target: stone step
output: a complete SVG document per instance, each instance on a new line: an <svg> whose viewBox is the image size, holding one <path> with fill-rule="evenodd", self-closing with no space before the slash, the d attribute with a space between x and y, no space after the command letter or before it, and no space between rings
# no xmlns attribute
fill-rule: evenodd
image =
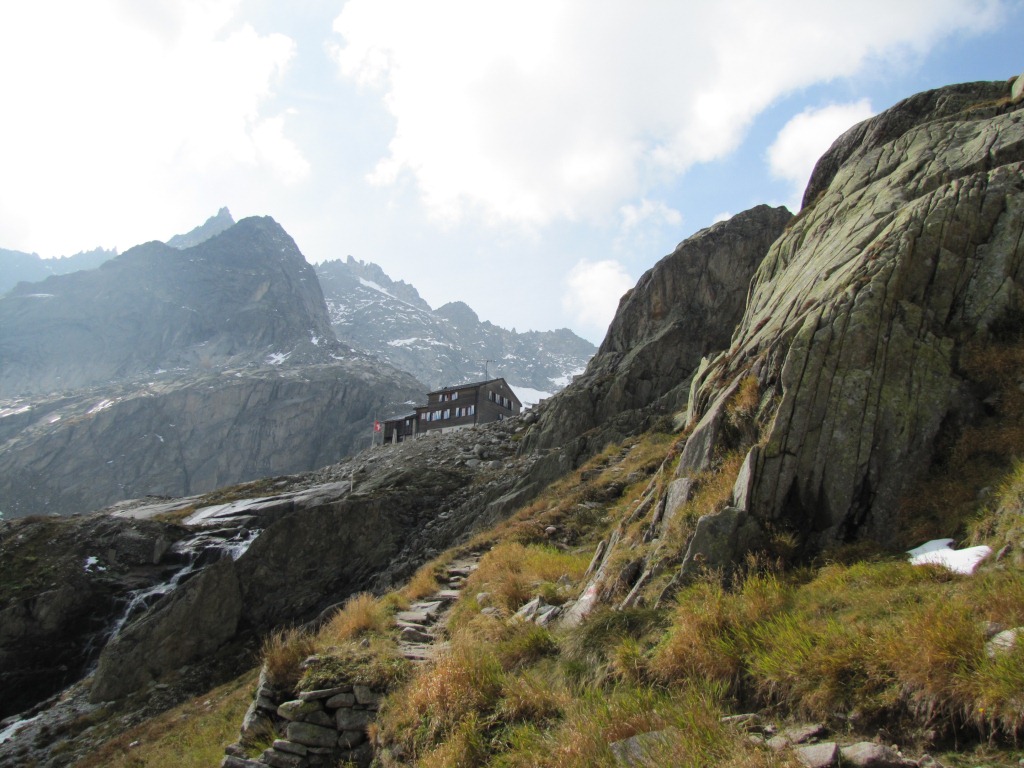
<svg viewBox="0 0 1024 768"><path fill-rule="evenodd" d="M406 642L423 643L433 643L434 637L422 628L415 626L406 626L401 628L401 639Z"/></svg>
<svg viewBox="0 0 1024 768"><path fill-rule="evenodd" d="M431 661L448 645L444 643L399 643L399 652L401 656L412 661Z"/></svg>
<svg viewBox="0 0 1024 768"><path fill-rule="evenodd" d="M433 597L439 601L446 602L452 602L458 599L461 594L461 591L457 589L445 589L437 592Z"/></svg>
<svg viewBox="0 0 1024 768"><path fill-rule="evenodd" d="M447 575L452 578L460 577L464 578L469 576L476 568L475 564L472 566L449 566L447 569Z"/></svg>
<svg viewBox="0 0 1024 768"><path fill-rule="evenodd" d="M400 630L407 628L411 628L420 630L427 631L431 625L429 622L419 622L400 619L396 617L394 621L395 626Z"/></svg>
<svg viewBox="0 0 1024 768"><path fill-rule="evenodd" d="M410 610L415 611L421 611L435 616L440 612L443 602L438 600L436 601L425 601L414 603L410 606Z"/></svg>
<svg viewBox="0 0 1024 768"><path fill-rule="evenodd" d="M412 624L424 626L432 624L437 614L420 611L406 610L408 611L400 611L395 614L395 623L400 626Z"/></svg>

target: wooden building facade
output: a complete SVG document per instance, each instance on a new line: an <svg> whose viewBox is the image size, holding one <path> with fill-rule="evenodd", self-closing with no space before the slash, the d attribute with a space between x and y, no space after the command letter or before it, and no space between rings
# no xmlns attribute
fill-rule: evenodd
<svg viewBox="0 0 1024 768"><path fill-rule="evenodd" d="M503 377L490 380L447 387L428 393L426 405L416 407L414 412L384 422L383 433L383 443L397 443L429 432L444 431L467 428L521 414L522 404Z"/></svg>

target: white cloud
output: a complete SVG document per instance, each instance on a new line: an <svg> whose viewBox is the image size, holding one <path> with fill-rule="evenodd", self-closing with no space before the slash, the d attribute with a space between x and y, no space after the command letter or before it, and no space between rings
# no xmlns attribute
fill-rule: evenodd
<svg viewBox="0 0 1024 768"><path fill-rule="evenodd" d="M167 223L169 210L176 211L187 229L229 200L201 201L213 178L249 173L240 186L297 181L309 169L300 151L286 136L283 114L267 114L267 103L294 53L294 43L282 34L259 35L250 25L237 23L238 0L188 0L139 3L134 0L56 0L45 3L8 3L0 11L0 70L18 75L0 78L0 103L5 104L5 119L0 122L0 165L4 177L0 205L4 217L33 223L12 228L32 247L49 256L109 242L113 231L138 238L117 244L124 247L159 235L156 222ZM40 211L61 211L60 226L39 225Z"/></svg>
<svg viewBox="0 0 1024 768"><path fill-rule="evenodd" d="M686 3L591 3L580 0L520 0L514 4L471 0L425 3L420 0L349 0L334 25L341 39L334 52L342 75L368 87L381 89L396 126L388 151L369 178L378 185L390 185L406 174L414 179L431 214L449 222L472 212L486 220L538 226L554 220L600 220L693 164L720 158L736 148L755 117L782 94L859 72L868 61L902 61L955 31L985 29L997 20L998 0L864 0L854 15L842 4L787 0L767 4L744 0L710 0Z"/></svg>
<svg viewBox="0 0 1024 768"><path fill-rule="evenodd" d="M273 170L280 180L286 184L294 184L307 178L310 172L310 165L301 152L284 134L284 114L265 119L252 127L251 136L258 162L264 163Z"/></svg>
<svg viewBox="0 0 1024 768"><path fill-rule="evenodd" d="M732 218L734 214L728 211L724 211L717 214L713 217L713 223L718 223L726 221Z"/></svg>
<svg viewBox="0 0 1024 768"><path fill-rule="evenodd" d="M795 198L799 201L816 162L840 135L855 124L875 114L868 99L863 99L852 103L830 105L820 108L808 108L791 118L780 131L772 145L767 149L767 157L772 174L776 177L790 181L794 186Z"/></svg>
<svg viewBox="0 0 1024 768"><path fill-rule="evenodd" d="M621 264L613 260L589 261L579 260L569 273L565 281L566 291L563 297L563 309L567 312L594 337L601 339L616 311L621 296L635 284Z"/></svg>
<svg viewBox="0 0 1024 768"><path fill-rule="evenodd" d="M621 207L620 212L622 219L622 229L627 232L644 223L667 224L673 226L679 226L683 219L682 214L677 210L671 208L662 201L654 201L643 198L639 205L628 204Z"/></svg>

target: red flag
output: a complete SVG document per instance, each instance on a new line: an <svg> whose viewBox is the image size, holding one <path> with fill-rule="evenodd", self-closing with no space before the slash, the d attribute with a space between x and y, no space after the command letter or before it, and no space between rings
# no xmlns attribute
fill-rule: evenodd
<svg viewBox="0 0 1024 768"><path fill-rule="evenodd" d="M374 432L381 432L382 430L382 426L381 422L375 420L374 425Z"/></svg>

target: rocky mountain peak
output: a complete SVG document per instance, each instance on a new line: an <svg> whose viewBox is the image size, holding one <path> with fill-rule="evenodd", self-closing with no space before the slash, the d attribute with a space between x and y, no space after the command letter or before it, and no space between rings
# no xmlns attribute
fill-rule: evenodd
<svg viewBox="0 0 1024 768"><path fill-rule="evenodd" d="M329 360L328 346L336 344L316 276L289 235L272 218L249 218L198 244L181 250L156 241L132 248L97 269L51 277L41 283L21 286L0 301L0 396L78 388L168 370L204 369L227 364L263 364L269 356L298 354L308 359Z"/></svg>
<svg viewBox="0 0 1024 768"><path fill-rule="evenodd" d="M479 316L465 302L459 301L444 304L436 310L436 314L441 317L448 319L457 326L470 327L480 323Z"/></svg>
<svg viewBox="0 0 1024 768"><path fill-rule="evenodd" d="M582 372L595 347L568 330L518 333L481 321L475 311L463 302L453 302L433 311L411 285L391 279L379 266L349 258L345 261L329 261L316 266L337 338L414 375L430 388L477 380L487 375L503 376L512 386L550 394L562 388L577 373Z"/></svg>
<svg viewBox="0 0 1024 768"><path fill-rule="evenodd" d="M222 207L215 215L209 218L201 225L184 234L175 235L168 240L167 244L174 248L183 249L194 246L226 230L236 223L227 207Z"/></svg>

